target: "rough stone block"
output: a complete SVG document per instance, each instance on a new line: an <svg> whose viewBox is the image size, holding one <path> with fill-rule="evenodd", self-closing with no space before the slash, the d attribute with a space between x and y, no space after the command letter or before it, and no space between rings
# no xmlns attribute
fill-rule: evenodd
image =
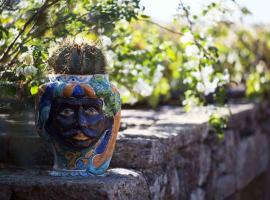
<svg viewBox="0 0 270 200"><path fill-rule="evenodd" d="M9 113L0 113L0 135L4 135L3 134L7 135L20 136L24 136L35 135L34 116L34 109L30 111L19 112Z"/></svg>
<svg viewBox="0 0 270 200"><path fill-rule="evenodd" d="M241 190L227 198L225 199L228 200L268 200L270 199L268 194L267 194L269 190L269 184L267 184L267 174L265 173L261 174L261 175L254 178L251 183L248 184L245 188Z"/></svg>
<svg viewBox="0 0 270 200"><path fill-rule="evenodd" d="M218 141L209 130L207 122L207 109L198 110L190 113L183 113L183 109L167 106L155 111L127 110L123 112L122 126L119 135L114 155L110 167L121 167L137 169L140 173L129 170L123 173L118 170L110 170L106 176L93 179L83 179L79 181L75 178L59 178L38 174L20 173L0 175L0 199L24 199L24 195L32 194L34 199L46 199L42 196L48 193L50 200L55 194L58 198L67 197L74 200L73 192L79 194L78 199L96 199L97 195L102 199L190 199L194 200L209 199L223 199L244 187L258 175L266 170L268 158L268 149L267 136L261 133L261 128L256 117L257 109L255 104L245 104L231 107L232 115L223 141ZM34 165L51 166L53 157L48 146L38 137L30 137L0 136L1 151L0 156L0 164L8 162L20 166ZM268 129L263 130L268 133ZM56 191L56 187L61 188Z"/></svg>
<svg viewBox="0 0 270 200"><path fill-rule="evenodd" d="M192 143L194 144L188 146L185 148L179 150L177 154L175 154L175 164L177 167L180 191L180 199L189 199L192 192L193 191L200 186L201 186L207 181L211 168L211 153L210 149L206 146L202 144L198 143Z"/></svg>
<svg viewBox="0 0 270 200"><path fill-rule="evenodd" d="M254 104L243 104L239 105L230 105L231 113L232 114L229 119L228 125L228 129L231 129L235 131L240 131L247 130L246 128L248 127L249 129L248 130L253 132L255 131L256 121L257 106Z"/></svg>
<svg viewBox="0 0 270 200"><path fill-rule="evenodd" d="M152 167L171 160L171 157L176 153L178 149L188 145L193 142L200 141L202 136L202 133L207 132L208 129L206 123L201 125L180 125L176 126L170 125L156 126L158 125L153 126L146 130L131 129L121 132L116 147L112 161L112 166L118 167L137 168L147 168Z"/></svg>
<svg viewBox="0 0 270 200"><path fill-rule="evenodd" d="M8 162L13 164L17 166L52 166L53 164L53 155L52 150L49 144L48 144L38 136L30 136L26 137L13 137L9 139L8 152L9 157L8 158Z"/></svg>
<svg viewBox="0 0 270 200"><path fill-rule="evenodd" d="M225 199L235 193L236 189L236 178L233 173L229 175L220 176L217 180L216 183L216 188L214 192L215 199Z"/></svg>
<svg viewBox="0 0 270 200"><path fill-rule="evenodd" d="M181 188L179 184L179 178L177 170L172 164L170 167L169 163L165 166L161 166L150 169L146 169L142 170L142 174L143 173L149 187L149 190L151 194L151 199L156 200L163 199L170 200L174 200L179 198L181 192Z"/></svg>
<svg viewBox="0 0 270 200"><path fill-rule="evenodd" d="M112 169L107 172L105 176L81 177L52 177L36 171L19 171L15 172L5 171L0 171L0 200L9 200L11 199L16 200L57 200L61 199L78 200L100 199L101 200L124 200L129 199L131 200L146 199L150 198L147 185L141 173L132 170L120 169Z"/></svg>
<svg viewBox="0 0 270 200"><path fill-rule="evenodd" d="M237 148L239 141L239 135L237 135L237 133L232 130L228 130L224 132L224 138L221 142L217 143L213 150L213 148L212 147L213 159L215 160L216 166L216 175L218 176L224 174L230 173L234 173L235 172L236 160Z"/></svg>
<svg viewBox="0 0 270 200"><path fill-rule="evenodd" d="M205 198L205 191L203 189L199 188L195 190L191 193L190 198L190 200L204 200Z"/></svg>
<svg viewBox="0 0 270 200"><path fill-rule="evenodd" d="M266 135L258 133L254 135L249 137L242 140L241 141L237 150L237 162L236 169L237 185L237 189L240 189L239 190L243 188L257 176L266 170L268 161L268 146L267 139Z"/></svg>
<svg viewBox="0 0 270 200"><path fill-rule="evenodd" d="M203 144L202 143L200 147L199 162L199 172L198 185L201 186L207 181L207 178L210 172L211 168L211 161L212 163L211 156L211 151L209 147Z"/></svg>

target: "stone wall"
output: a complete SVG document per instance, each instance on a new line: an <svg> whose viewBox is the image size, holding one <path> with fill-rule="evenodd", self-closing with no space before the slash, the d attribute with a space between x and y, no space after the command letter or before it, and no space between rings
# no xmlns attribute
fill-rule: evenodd
<svg viewBox="0 0 270 200"><path fill-rule="evenodd" d="M267 109L255 104L239 104L230 106L231 114L228 127L225 131L223 140L219 139L214 131L208 127L207 108L198 109L189 113L184 113L181 108L173 107L163 107L155 111L131 110L124 110L122 124L117 143L116 149L111 164L111 168L105 176L83 178L73 177L69 178L49 177L44 170L52 165L52 155L49 147L34 133L23 136L0 135L0 161L2 168L0 175L0 199L6 200L37 199L155 199L189 199L193 200L214 199L266 199L269 152L268 135L270 131L267 124L268 120ZM26 167L32 170L22 170L17 167ZM224 108L224 113L228 112Z"/></svg>

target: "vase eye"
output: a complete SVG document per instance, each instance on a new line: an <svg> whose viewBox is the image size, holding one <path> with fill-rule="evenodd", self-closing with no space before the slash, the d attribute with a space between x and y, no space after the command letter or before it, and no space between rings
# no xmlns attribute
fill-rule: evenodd
<svg viewBox="0 0 270 200"><path fill-rule="evenodd" d="M74 110L73 110L69 108L66 108L60 112L60 115L64 117L70 117L74 115Z"/></svg>
<svg viewBox="0 0 270 200"><path fill-rule="evenodd" d="M92 107L89 107L85 109L85 113L90 116L96 115L99 114L97 110L96 109Z"/></svg>

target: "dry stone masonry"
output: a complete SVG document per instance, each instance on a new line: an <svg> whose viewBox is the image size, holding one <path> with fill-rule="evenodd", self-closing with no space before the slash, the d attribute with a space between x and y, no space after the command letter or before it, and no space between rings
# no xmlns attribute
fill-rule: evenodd
<svg viewBox="0 0 270 200"><path fill-rule="evenodd" d="M49 147L32 131L31 124L23 129L30 131L26 134L10 133L0 135L0 161L2 170L0 172L0 200L17 200L32 199L36 200L55 199L117 199L140 200L149 199L158 200L163 199L168 200L172 199L195 200L227 199L231 200L246 199L266 199L267 171L269 156L269 149L268 136L270 132L268 121L267 107L253 103L230 105L232 114L223 140L218 139L216 133L208 126L207 109L203 108L185 114L181 108L165 106L155 111L151 110L124 110L121 129L119 135L115 152L111 164L111 169L103 176L81 178L75 177L49 177L45 171L53 164L53 157ZM11 123L10 116L1 115L2 123Z"/></svg>

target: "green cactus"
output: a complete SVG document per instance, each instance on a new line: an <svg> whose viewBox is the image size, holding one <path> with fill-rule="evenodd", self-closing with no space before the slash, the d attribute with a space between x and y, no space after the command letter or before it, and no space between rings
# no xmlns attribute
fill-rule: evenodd
<svg viewBox="0 0 270 200"><path fill-rule="evenodd" d="M66 40L62 43L48 60L49 68L53 70L57 74L72 74L83 75L102 74L106 73L106 60L105 56L102 51L98 44L82 43L80 44Z"/></svg>

